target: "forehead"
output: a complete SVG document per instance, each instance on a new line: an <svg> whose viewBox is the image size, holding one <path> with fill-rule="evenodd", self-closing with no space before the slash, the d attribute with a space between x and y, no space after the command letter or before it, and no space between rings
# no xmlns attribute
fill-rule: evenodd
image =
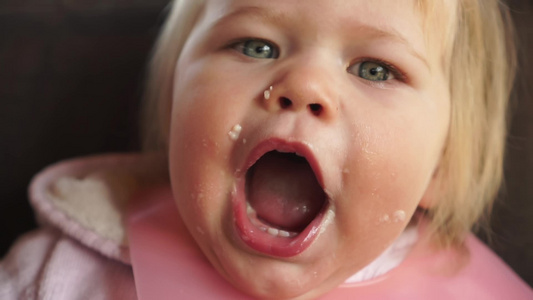
<svg viewBox="0 0 533 300"><path fill-rule="evenodd" d="M367 33L385 37L398 38L407 42L420 51L424 48L421 37L423 37L422 23L414 0L316 0L299 1L295 0L271 0L267 1L249 0L208 0L207 5L207 19L217 24L226 21L245 20L264 21L272 23L281 28L297 31L304 35L307 33L316 38L326 38L339 35L355 39L357 34Z"/></svg>
<svg viewBox="0 0 533 300"><path fill-rule="evenodd" d="M415 0L374 0L370 1L364 0L307 0L303 1L291 0L270 0L266 1L252 0L207 0L208 5L211 9L211 16L215 18L227 15L236 16L275 17L279 22L290 21L304 23L307 28L319 27L323 29L340 28L352 28L360 23L368 24L378 27L388 27L402 29L414 25L419 27L420 20L415 9Z"/></svg>

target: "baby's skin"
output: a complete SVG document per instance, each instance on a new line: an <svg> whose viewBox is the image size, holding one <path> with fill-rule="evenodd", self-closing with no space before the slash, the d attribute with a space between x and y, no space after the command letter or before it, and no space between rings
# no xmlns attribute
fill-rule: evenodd
<svg viewBox="0 0 533 300"><path fill-rule="evenodd" d="M371 262L398 237L408 224L416 209L431 202L434 191L434 175L439 165L449 126L450 102L447 82L440 49L429 50L427 45L439 37L439 32L426 32L415 1L367 0L268 0L210 0L187 41L176 65L169 143L169 159L172 189L183 221L206 256L221 275L238 288L258 298L287 299L310 299L325 293Z"/></svg>

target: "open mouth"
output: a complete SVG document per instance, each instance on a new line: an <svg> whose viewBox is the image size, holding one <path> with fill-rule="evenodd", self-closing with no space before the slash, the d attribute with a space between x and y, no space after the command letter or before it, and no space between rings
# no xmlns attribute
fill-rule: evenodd
<svg viewBox="0 0 533 300"><path fill-rule="evenodd" d="M294 256L309 247L317 235L329 203L328 198L320 184L310 164L306 158L295 153L273 150L263 154L247 171L244 182L241 187L243 201L239 201L241 208L237 214L236 222L242 240L254 249L272 255L286 257Z"/></svg>
<svg viewBox="0 0 533 300"><path fill-rule="evenodd" d="M304 230L315 218L322 208L326 200L326 196L319 184L310 166L305 158L292 153L283 153L275 151L271 151L262 156L248 171L246 175L246 196L248 207L248 214L253 224L270 233L281 232L281 236L293 236Z"/></svg>

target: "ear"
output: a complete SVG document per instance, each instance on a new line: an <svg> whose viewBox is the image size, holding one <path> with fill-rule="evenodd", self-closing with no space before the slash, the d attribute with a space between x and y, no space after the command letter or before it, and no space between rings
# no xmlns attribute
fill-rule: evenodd
<svg viewBox="0 0 533 300"><path fill-rule="evenodd" d="M418 206L426 210L432 208L436 205L438 200L438 196L441 190L441 179L439 175L439 167L437 167L434 172L430 181L420 201Z"/></svg>

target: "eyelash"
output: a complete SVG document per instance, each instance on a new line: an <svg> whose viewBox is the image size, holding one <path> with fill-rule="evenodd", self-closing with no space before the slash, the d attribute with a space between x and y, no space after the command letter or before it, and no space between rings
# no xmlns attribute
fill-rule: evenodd
<svg viewBox="0 0 533 300"><path fill-rule="evenodd" d="M387 69L394 77L395 80L402 82L407 82L408 78L407 74L397 67L389 62L378 58L364 57L357 60L357 62L350 64L347 69L348 69L356 65L360 65L366 62L369 62L381 65ZM243 53L244 44L248 42L255 41L264 43L270 45L275 53L273 57L267 59L277 59L280 53L279 46L272 42L264 39L258 38L248 37L235 40L230 42L228 47L250 58L254 58ZM364 79L362 80L371 81L361 77L357 74L352 74L360 78ZM383 81L381 84L385 83L387 81Z"/></svg>

